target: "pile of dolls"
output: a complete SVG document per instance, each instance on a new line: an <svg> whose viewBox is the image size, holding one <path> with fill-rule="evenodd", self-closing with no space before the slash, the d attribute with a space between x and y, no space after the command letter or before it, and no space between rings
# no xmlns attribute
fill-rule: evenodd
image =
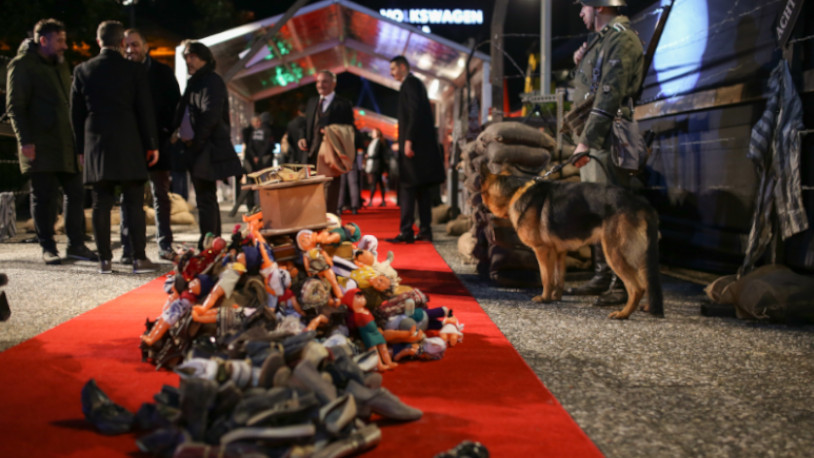
<svg viewBox="0 0 814 458"><path fill-rule="evenodd" d="M160 367L172 369L181 376L180 387L166 386L134 415L113 402L91 379L81 393L84 416L103 433L145 432L136 442L141 450L158 456L238 456L255 453L270 456L347 456L375 446L382 436L376 425L367 421L373 414L395 421L416 421L423 412L405 404L383 387L381 373L409 360L435 360L463 339L463 326L447 307L428 307L428 297L419 290L402 284L392 265L393 253L380 260L375 236L361 234L357 224L338 222L323 231L300 230L294 240L278 239L267 241L261 233L262 213L244 216L244 225L235 228L230 243L219 237L208 238L202 251L179 251L175 269L164 284L168 294L161 314L154 322L148 319L141 340L142 357ZM286 249L291 242L297 249Z"/></svg>
<svg viewBox="0 0 814 458"><path fill-rule="evenodd" d="M146 331L141 337L142 357L159 367L173 368L184 361L190 351L202 346L223 349L248 334L263 332L282 336L313 330L322 340L350 345L356 353L376 348L379 356L378 370L388 370L397 366L397 361L413 359L440 359L447 347L463 340L463 324L445 307L429 308L427 296L417 289L403 284L392 264L393 252L380 260L377 239L371 235L362 235L356 223L342 224L336 217L331 227L318 231L303 229L295 237L296 250L281 256L286 251L276 249L286 243L269 243L261 233L262 212L244 216L245 225L234 228L230 243L219 237L208 238L200 252L187 251L178 253L175 271L167 277L165 288L168 294L161 315L154 321L147 320Z"/></svg>
<svg viewBox="0 0 814 458"><path fill-rule="evenodd" d="M459 250L465 258L471 256L477 264L479 274L496 282L501 285L522 287L539 285L540 280L538 263L532 250L521 243L509 220L495 217L483 204L481 198L481 179L483 173L502 174L531 177L540 177L560 150L555 139L540 129L518 122L499 122L488 125L474 141L468 143L462 148L461 167L464 177L464 189L467 194L473 223L469 232L459 238ZM569 164L549 179L579 180L578 171ZM588 262L589 252L577 258L570 256L567 260L568 266L583 267Z"/></svg>

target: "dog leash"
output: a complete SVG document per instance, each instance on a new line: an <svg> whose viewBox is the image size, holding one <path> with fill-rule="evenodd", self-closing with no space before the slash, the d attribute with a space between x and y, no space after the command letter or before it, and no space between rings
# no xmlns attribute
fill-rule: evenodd
<svg viewBox="0 0 814 458"><path fill-rule="evenodd" d="M603 163L599 161L597 157L592 155L587 151L570 156L571 157L566 161L562 162L555 166L550 170L540 177L535 177L536 180L542 180L547 178L554 173L560 172L566 165L573 164L582 158L586 156L595 161L599 164L608 178L611 178L611 176Z"/></svg>

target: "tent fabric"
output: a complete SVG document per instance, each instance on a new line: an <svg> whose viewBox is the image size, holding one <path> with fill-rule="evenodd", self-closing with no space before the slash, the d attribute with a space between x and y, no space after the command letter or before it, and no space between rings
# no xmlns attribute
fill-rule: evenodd
<svg viewBox="0 0 814 458"><path fill-rule="evenodd" d="M470 49L442 37L423 32L413 26L403 24L384 17L369 9L345 0L325 0L300 9L256 55L251 56L228 83L231 89L252 100L260 100L313 82L317 71L327 69L339 73L347 71L393 89L398 89L398 84L389 75L389 60L396 55L404 55L412 64L414 72L427 87L431 99L438 100L451 97L455 89L466 85L466 64ZM284 16L280 15L234 28L199 40L211 48L221 73L227 74L249 52L257 39L262 39L268 30ZM474 52L469 69L475 74L491 58L480 52ZM183 52L176 52L177 60Z"/></svg>

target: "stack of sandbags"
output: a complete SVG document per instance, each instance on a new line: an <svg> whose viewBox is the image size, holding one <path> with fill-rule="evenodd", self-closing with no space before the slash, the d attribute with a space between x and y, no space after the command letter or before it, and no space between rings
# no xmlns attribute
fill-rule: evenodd
<svg viewBox="0 0 814 458"><path fill-rule="evenodd" d="M489 168L492 173L499 173L507 171L519 175L539 175L546 167L550 161L552 153L556 148L556 140L541 130L516 122L500 122L489 125L477 138L486 154Z"/></svg>
<svg viewBox="0 0 814 458"><path fill-rule="evenodd" d="M479 274L505 286L540 286L539 268L534 253L520 241L509 220L494 217L482 203L480 193L482 169L487 169L490 173L534 177L542 175L549 167L554 153L560 150L554 138L539 129L517 122L501 122L489 125L475 140L463 148L462 159L465 189L473 194L470 199L473 209L473 225L465 243L459 243L459 250L472 249L470 253L461 253L465 258L467 254L477 259ZM588 268L590 253L567 257L566 263L570 267ZM566 177L579 180L577 168L568 165L555 179ZM571 155L566 151L565 157Z"/></svg>

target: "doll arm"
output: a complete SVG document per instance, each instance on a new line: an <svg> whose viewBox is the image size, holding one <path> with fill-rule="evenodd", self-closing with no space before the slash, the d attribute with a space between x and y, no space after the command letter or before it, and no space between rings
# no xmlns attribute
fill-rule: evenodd
<svg viewBox="0 0 814 458"><path fill-rule="evenodd" d="M321 314L316 317L310 321L306 328L306 331L315 331L321 325L326 324L330 321L327 316Z"/></svg>

